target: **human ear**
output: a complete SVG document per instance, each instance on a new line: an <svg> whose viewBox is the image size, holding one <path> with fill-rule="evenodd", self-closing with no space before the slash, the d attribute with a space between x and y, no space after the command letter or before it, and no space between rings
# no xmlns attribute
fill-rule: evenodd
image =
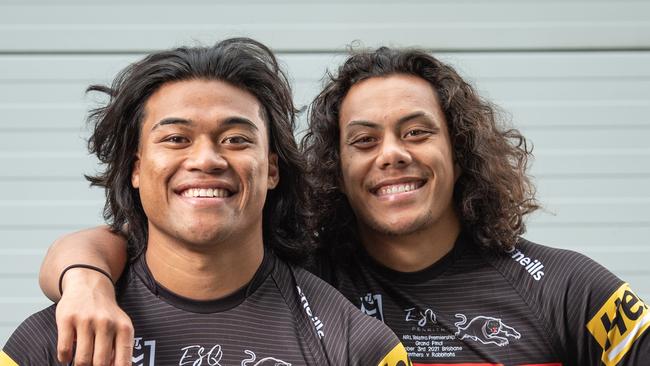
<svg viewBox="0 0 650 366"><path fill-rule="evenodd" d="M280 178L279 174L278 157L276 153L270 153L269 158L268 174L267 185L268 189L274 189L279 183Z"/></svg>
<svg viewBox="0 0 650 366"><path fill-rule="evenodd" d="M134 162L131 177L131 181L133 188L138 189L139 189L139 185L140 181L139 182L140 175L139 177L140 169L140 159L139 152L136 156L136 160Z"/></svg>
<svg viewBox="0 0 650 366"><path fill-rule="evenodd" d="M454 182L456 182L461 175L462 174L462 170L458 163L454 163Z"/></svg>

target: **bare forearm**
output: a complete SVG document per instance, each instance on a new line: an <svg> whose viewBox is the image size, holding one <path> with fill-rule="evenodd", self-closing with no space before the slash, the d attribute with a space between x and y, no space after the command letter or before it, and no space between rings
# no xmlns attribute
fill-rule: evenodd
<svg viewBox="0 0 650 366"><path fill-rule="evenodd" d="M58 301L61 297L58 280L62 271L70 265L82 263L98 267L110 273L113 280L119 278L126 262L126 240L121 236L110 231L108 227L101 226L69 234L57 239L49 249L43 262L39 275L39 283L46 296L54 301ZM97 276L97 281L106 280L101 278L99 273L90 273L94 271L74 269L65 274L64 287L67 281L76 276Z"/></svg>

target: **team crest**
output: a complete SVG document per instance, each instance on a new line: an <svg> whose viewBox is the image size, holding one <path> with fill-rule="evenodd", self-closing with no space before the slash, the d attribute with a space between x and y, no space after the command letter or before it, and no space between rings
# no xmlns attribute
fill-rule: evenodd
<svg viewBox="0 0 650 366"><path fill-rule="evenodd" d="M382 296L381 294L373 294L369 293L364 296L359 298L361 303L360 308L361 312L369 316L374 317L383 322L384 322Z"/></svg>
<svg viewBox="0 0 650 366"><path fill-rule="evenodd" d="M145 341L142 337L135 337L134 340L134 346L133 351L132 362L134 366L154 366L155 358L155 354L156 340L149 340Z"/></svg>

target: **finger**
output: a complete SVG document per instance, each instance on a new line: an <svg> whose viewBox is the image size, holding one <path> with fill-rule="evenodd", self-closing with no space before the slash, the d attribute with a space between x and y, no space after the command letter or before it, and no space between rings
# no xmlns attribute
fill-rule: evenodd
<svg viewBox="0 0 650 366"><path fill-rule="evenodd" d="M113 344L115 337L115 333L114 328L110 326L106 321L97 325L94 330L95 339L94 340L92 362L92 366L101 366L110 365L111 358L113 350Z"/></svg>
<svg viewBox="0 0 650 366"><path fill-rule="evenodd" d="M91 366L92 362L94 343L94 332L89 322L82 322L77 325L76 340L76 347L74 355L74 366Z"/></svg>
<svg viewBox="0 0 650 366"><path fill-rule="evenodd" d="M131 366L134 341L134 334L132 325L131 325L130 320L127 324L119 326L116 333L115 342L115 353L114 366Z"/></svg>
<svg viewBox="0 0 650 366"><path fill-rule="evenodd" d="M67 364L72 362L75 331L71 321L67 320L61 320L60 322L57 316L57 358L60 363Z"/></svg>

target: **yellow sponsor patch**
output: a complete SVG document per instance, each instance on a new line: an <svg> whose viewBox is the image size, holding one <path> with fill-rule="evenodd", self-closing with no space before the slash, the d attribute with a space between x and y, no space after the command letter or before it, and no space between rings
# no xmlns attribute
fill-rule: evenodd
<svg viewBox="0 0 650 366"><path fill-rule="evenodd" d="M633 345L636 340L650 327L650 311L647 305L631 290L629 285L625 283L616 290L587 324L587 328L603 350L601 360L606 366L615 365L623 358Z"/></svg>
<svg viewBox="0 0 650 366"><path fill-rule="evenodd" d="M19 366L16 362L7 355L4 351L0 351L0 366Z"/></svg>
<svg viewBox="0 0 650 366"><path fill-rule="evenodd" d="M411 366L412 364L404 347L400 341L379 363L378 366Z"/></svg>

